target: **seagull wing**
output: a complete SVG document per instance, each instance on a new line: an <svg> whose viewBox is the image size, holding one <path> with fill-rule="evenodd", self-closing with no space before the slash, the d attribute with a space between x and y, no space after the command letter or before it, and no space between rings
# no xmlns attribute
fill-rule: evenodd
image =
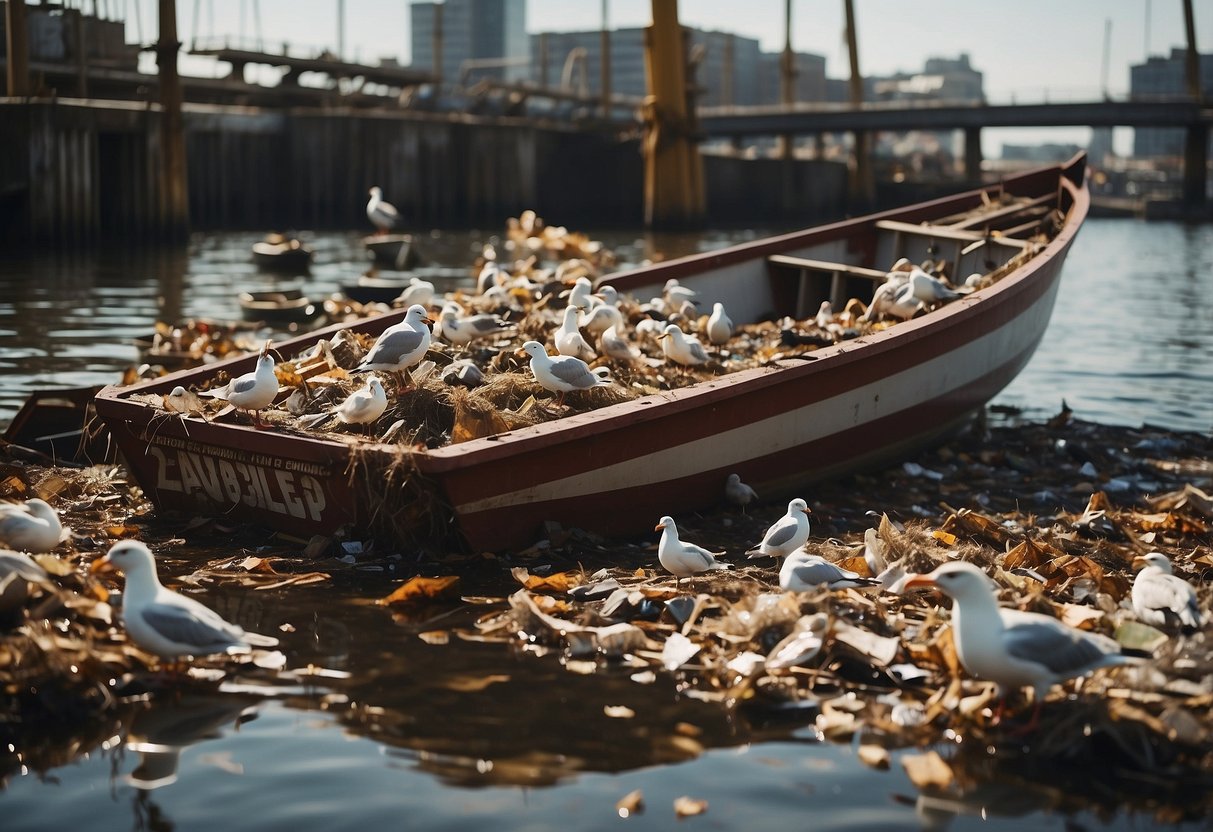
<svg viewBox="0 0 1213 832"><path fill-rule="evenodd" d="M227 391L227 395L245 393L249 392L255 388L257 381L255 376L251 374L247 374L232 381Z"/></svg>
<svg viewBox="0 0 1213 832"><path fill-rule="evenodd" d="M383 333L361 363L363 367L374 364L395 364L418 349L423 342L424 336L422 332L408 328L400 329Z"/></svg>
<svg viewBox="0 0 1213 832"><path fill-rule="evenodd" d="M763 541L764 545L779 547L787 545L795 536L798 530L798 521L794 518L786 516L770 527Z"/></svg>
<svg viewBox="0 0 1213 832"><path fill-rule="evenodd" d="M1004 615L1003 644L1009 655L1020 660L1040 664L1058 676L1067 677L1074 676L1105 663L1108 659L1120 655L1120 647L1116 642L1101 636L1079 632L1051 618L1021 613L1017 615Z"/></svg>
<svg viewBox="0 0 1213 832"><path fill-rule="evenodd" d="M1195 591L1189 583L1174 575L1164 574L1140 575L1134 583L1132 596L1134 604L1147 610L1159 612L1165 619L1177 619L1187 626L1198 628L1201 615Z"/></svg>
<svg viewBox="0 0 1213 832"><path fill-rule="evenodd" d="M243 643L243 632L205 607L193 608L178 604L153 603L138 612L144 622L166 640L193 648L200 654L219 652Z"/></svg>
<svg viewBox="0 0 1213 832"><path fill-rule="evenodd" d="M577 388L587 388L595 386L600 383L599 377L593 374L585 363L579 359L565 356L563 361L558 358L552 359L550 367L553 376L563 382Z"/></svg>

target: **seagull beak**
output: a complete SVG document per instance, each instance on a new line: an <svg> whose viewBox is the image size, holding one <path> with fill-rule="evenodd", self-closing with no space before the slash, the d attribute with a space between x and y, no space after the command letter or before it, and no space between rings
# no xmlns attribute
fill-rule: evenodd
<svg viewBox="0 0 1213 832"><path fill-rule="evenodd" d="M1133 569L1137 569L1144 568L1148 563L1144 557L1140 556L1135 556L1131 564Z"/></svg>
<svg viewBox="0 0 1213 832"><path fill-rule="evenodd" d="M655 526L654 531L664 530L666 528L664 523L659 523Z"/></svg>
<svg viewBox="0 0 1213 832"><path fill-rule="evenodd" d="M811 515L812 513L810 508L806 507L801 511L807 515Z"/></svg>
<svg viewBox="0 0 1213 832"><path fill-rule="evenodd" d="M427 315L422 318L421 322L429 326L435 325L435 320L431 318Z"/></svg>
<svg viewBox="0 0 1213 832"><path fill-rule="evenodd" d="M89 570L90 574L102 573L115 571L115 567L107 554L93 561L90 566Z"/></svg>
<svg viewBox="0 0 1213 832"><path fill-rule="evenodd" d="M260 357L266 357L269 353L271 346L271 339L267 339L266 343L260 353Z"/></svg>
<svg viewBox="0 0 1213 832"><path fill-rule="evenodd" d="M513 350L513 354L518 358L527 358L528 354L525 349L521 348Z"/></svg>
<svg viewBox="0 0 1213 832"><path fill-rule="evenodd" d="M929 575L913 574L905 583L903 588L907 590L915 588L934 588L938 585Z"/></svg>
<svg viewBox="0 0 1213 832"><path fill-rule="evenodd" d="M657 340L662 340L672 337L667 333L663 333L658 336Z"/></svg>

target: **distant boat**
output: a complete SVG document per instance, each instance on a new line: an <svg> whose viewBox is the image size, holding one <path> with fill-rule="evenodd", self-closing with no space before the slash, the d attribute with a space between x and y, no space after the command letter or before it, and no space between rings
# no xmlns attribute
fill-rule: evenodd
<svg viewBox="0 0 1213 832"><path fill-rule="evenodd" d="M773 355L767 363L683 387L534 425L426 450L395 442L352 445L327 436L257 430L233 420L165 419L155 399L175 386L206 387L222 371L231 377L253 369L254 354L126 387L107 387L95 401L142 489L160 508L220 513L302 534L357 528L404 545L431 542L489 552L529 545L542 535L546 520L615 537L651 532L657 515L701 511L721 503L726 476L735 473L769 499L803 491L810 483L897 461L953 433L1019 374L1033 355L1049 323L1067 254L1089 211L1083 154L1063 164L1009 177L998 185L609 275L605 282L639 299L658 295L671 277L697 292L704 303L723 302L736 324L812 318L825 299L839 308L851 298L869 303L897 259L945 261L944 273L960 284L973 272L983 276L964 296L911 318L808 352ZM404 317L402 310L354 323L331 326L277 345L284 355L297 355L346 327L372 337Z"/></svg>
<svg viewBox="0 0 1213 832"><path fill-rule="evenodd" d="M254 243L252 250L253 261L260 268L265 270L292 273L302 273L308 271L313 258L313 249L293 236L278 234L269 234L265 240Z"/></svg>
<svg viewBox="0 0 1213 832"><path fill-rule="evenodd" d="M436 289L440 292L462 285L468 285L472 276L470 270L466 268L435 266L424 266L406 271L387 274L361 275L355 283L343 283L340 288L343 295L350 299L359 303L390 303L408 288L410 279L415 277L435 284Z"/></svg>
<svg viewBox="0 0 1213 832"><path fill-rule="evenodd" d="M313 321L323 312L323 307L315 303L299 288L282 290L241 292L239 296L239 303L243 319L247 321L262 322L269 324L292 323L301 323Z"/></svg>
<svg viewBox="0 0 1213 832"><path fill-rule="evenodd" d="M413 236L408 234L382 234L363 237L363 243L369 257L377 265L398 270L406 270L415 268L421 264L422 258L416 246Z"/></svg>

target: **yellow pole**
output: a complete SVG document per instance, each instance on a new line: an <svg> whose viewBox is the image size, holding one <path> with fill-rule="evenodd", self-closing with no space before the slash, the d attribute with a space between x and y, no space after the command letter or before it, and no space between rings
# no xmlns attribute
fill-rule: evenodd
<svg viewBox="0 0 1213 832"><path fill-rule="evenodd" d="M645 128L644 148L645 166L645 222L648 227L690 226L701 223L704 217L702 164L694 131L694 115L689 104L686 77L686 57L683 31L678 21L677 0L651 0L652 24L647 31L645 56L648 92L643 108Z"/></svg>

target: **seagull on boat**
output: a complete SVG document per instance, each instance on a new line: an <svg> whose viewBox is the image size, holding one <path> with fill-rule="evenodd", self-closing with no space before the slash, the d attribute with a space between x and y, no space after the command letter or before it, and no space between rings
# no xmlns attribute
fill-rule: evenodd
<svg viewBox="0 0 1213 832"><path fill-rule="evenodd" d="M399 212L393 205L383 200L381 188L375 185L369 189L369 198L366 208L367 217L376 228L380 234L385 234L399 222Z"/></svg>
<svg viewBox="0 0 1213 832"><path fill-rule="evenodd" d="M578 327L584 329L596 337L601 335L609 327L623 324L623 316L616 306L605 303L601 303L580 315L578 321Z"/></svg>
<svg viewBox="0 0 1213 832"><path fill-rule="evenodd" d="M394 373L399 385L403 387L409 368L421 361L431 344L431 333L427 325L434 322L428 317L428 311L420 304L413 304L408 309L402 321L384 330L358 365L348 372L353 373L380 371Z"/></svg>
<svg viewBox="0 0 1213 832"><path fill-rule="evenodd" d="M863 577L852 571L842 568L818 555L796 550L786 558L780 570L779 579L781 590L803 592L824 585L831 590L855 587L879 585L879 581Z"/></svg>
<svg viewBox="0 0 1213 832"><path fill-rule="evenodd" d="M642 357L640 352L633 347L621 331L622 323L608 327L599 337L599 344L601 352L612 359L627 362L639 361Z"/></svg>
<svg viewBox="0 0 1213 832"><path fill-rule="evenodd" d="M481 313L462 317L454 308L446 307L441 312L439 322L441 338L454 346L463 346L477 339L512 332L515 327L495 314Z"/></svg>
<svg viewBox="0 0 1213 832"><path fill-rule="evenodd" d="M726 499L731 503L741 508L744 514L746 506L757 499L758 495L752 487L742 481L737 473L730 473L726 479L725 490Z"/></svg>
<svg viewBox="0 0 1213 832"><path fill-rule="evenodd" d="M22 503L0 503L0 543L14 550L32 553L45 553L55 548L65 536L57 512L46 502L39 498L32 498Z"/></svg>
<svg viewBox="0 0 1213 832"><path fill-rule="evenodd" d="M379 376L371 376L364 387L351 393L335 410L338 419L345 424L357 424L364 425L376 421L384 412L388 404L385 390Z"/></svg>
<svg viewBox="0 0 1213 832"><path fill-rule="evenodd" d="M722 303L717 302L713 306L713 310L707 322L706 332L709 342L716 346L721 346L727 343L733 335L733 324L728 316Z"/></svg>
<svg viewBox="0 0 1213 832"><path fill-rule="evenodd" d="M661 530L662 534L658 546L658 558L661 565L680 580L705 571L732 569L732 564L719 562L715 559L725 552L712 552L695 544L681 541L674 520L668 515L660 518L654 530Z"/></svg>
<svg viewBox="0 0 1213 832"><path fill-rule="evenodd" d="M685 366L699 365L707 362L708 357L701 343L693 336L684 335L680 327L674 324L667 324L659 339L662 343L663 352L668 359Z"/></svg>
<svg viewBox="0 0 1213 832"><path fill-rule="evenodd" d="M427 308L432 304L436 289L433 283L412 275L409 280L408 285L404 288L399 296L393 300L392 305L398 307L407 307L417 304Z"/></svg>
<svg viewBox="0 0 1213 832"><path fill-rule="evenodd" d="M253 423L256 428L266 427L260 418L260 411L272 404L277 395L279 387L275 369L275 361L270 352L270 343L268 339L258 358L254 371L241 375L222 387L198 393L202 396L223 399L235 408L252 413Z"/></svg>
<svg viewBox="0 0 1213 832"><path fill-rule="evenodd" d="M1000 607L990 580L980 568L968 562L956 561L943 564L927 575L911 575L904 588L929 587L938 589L953 598L953 634L956 651L961 663L970 674L994 683L1001 698L1007 688L1032 687L1036 704L1032 725L1038 720L1040 705L1052 685L1102 668L1134 662L1135 658L1122 653L1119 643L1105 636L1076 629L1046 615Z"/></svg>
<svg viewBox="0 0 1213 832"><path fill-rule="evenodd" d="M1161 552L1151 552L1133 559L1133 565L1141 568L1134 580L1131 593L1132 606L1138 619L1147 624L1167 628L1181 627L1186 630L1196 630L1202 626L1202 616L1195 589L1188 582L1173 574L1171 561Z"/></svg>
<svg viewBox="0 0 1213 832"><path fill-rule="evenodd" d="M806 544L809 536L810 526L808 516L811 512L805 500L796 497L789 502L785 515L769 527L760 543L746 552L750 559L766 556L787 557Z"/></svg>
<svg viewBox="0 0 1213 832"><path fill-rule="evenodd" d="M186 415L201 414L204 410L202 403L197 394L187 390L182 385L176 385L171 392L163 397L164 406L167 411Z"/></svg>
<svg viewBox="0 0 1213 832"><path fill-rule="evenodd" d="M663 286L663 297L672 309L680 309L684 303L689 303L693 306L697 304L698 292L682 285L674 278L669 278Z"/></svg>
<svg viewBox="0 0 1213 832"><path fill-rule="evenodd" d="M815 317L815 323L817 327L823 330L829 331L834 322L834 315L832 305L829 300L823 300Z"/></svg>
<svg viewBox="0 0 1213 832"><path fill-rule="evenodd" d="M941 280L929 274L919 267L913 267L909 273L908 285L914 297L927 305L943 301L951 301L963 296L949 287Z"/></svg>
<svg viewBox="0 0 1213 832"><path fill-rule="evenodd" d="M610 380L592 371L584 361L572 356L549 356L544 346L536 341L527 341L522 348L530 357L530 367L538 384L545 389L558 394L558 405L563 406L566 393L611 384Z"/></svg>
<svg viewBox="0 0 1213 832"><path fill-rule="evenodd" d="M572 288L567 291L567 305L584 309L589 309L602 302L593 296L593 288L591 280L587 277L581 276L576 279Z"/></svg>
<svg viewBox="0 0 1213 832"><path fill-rule="evenodd" d="M575 357L585 361L590 361L597 357L596 353L582 335L578 327L579 311L577 307L570 305L565 308L561 325L557 328L553 336L554 345L561 355Z"/></svg>
<svg viewBox="0 0 1213 832"><path fill-rule="evenodd" d="M157 577L155 561L149 548L140 541L126 540L116 544L102 557L93 562L90 571L95 573L115 568L126 575L121 614L129 639L140 648L163 659L174 660L189 656L205 656L222 653L248 653L252 647L273 647L279 643L275 638L245 631L197 601L164 587Z"/></svg>

